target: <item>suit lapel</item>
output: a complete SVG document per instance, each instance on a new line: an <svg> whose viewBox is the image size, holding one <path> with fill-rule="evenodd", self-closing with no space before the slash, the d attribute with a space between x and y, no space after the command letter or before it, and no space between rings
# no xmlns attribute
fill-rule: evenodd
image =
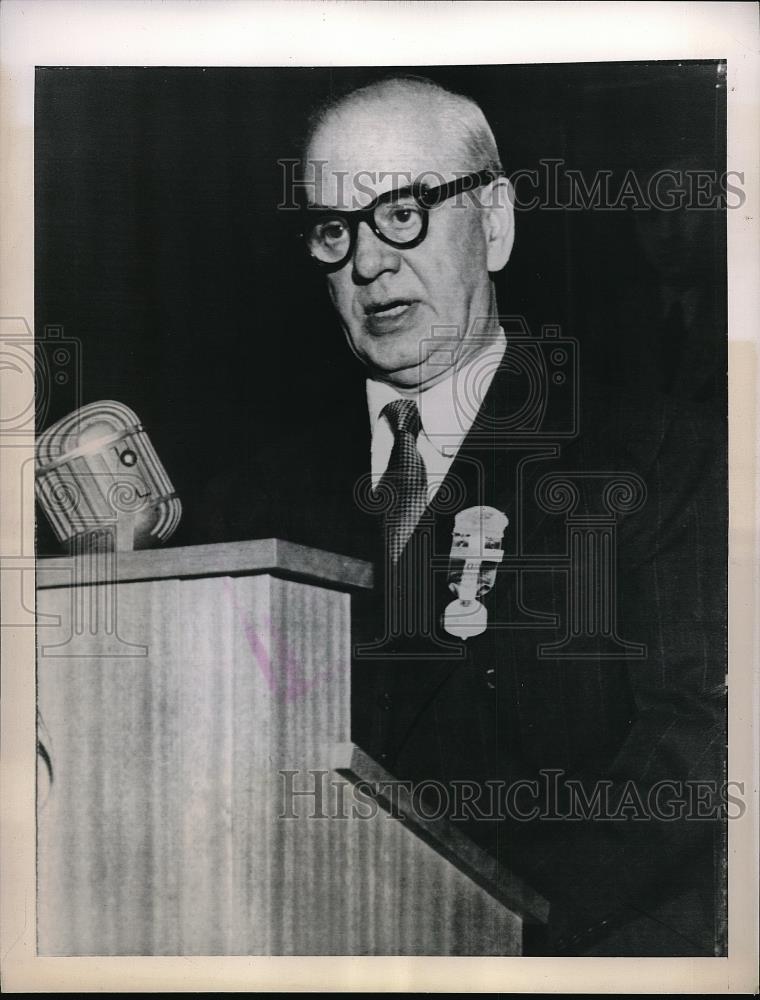
<svg viewBox="0 0 760 1000"><path fill-rule="evenodd" d="M515 572L505 572L511 559L530 554L535 537L546 530L548 518L558 530L557 514L551 514L537 504L533 489L536 478L556 466L558 457L571 464L580 439L570 439L560 446L560 434L552 435L553 415L548 405L541 415L542 422L532 428L523 428L515 417L524 410L526 392L524 371L511 363L508 349L494 377L477 415L426 514L411 537L401 558L419 560L421 531L432 529L431 551L432 569L427 569L427 578L431 587L434 625L443 640L450 643L451 637L441 630L439 623L444 609L454 596L447 583L447 570L456 514L473 507L490 506L505 514L510 519L504 538L505 561L496 582L509 608L509 621L521 618L513 591L517 578ZM559 431L563 426L556 420Z"/></svg>

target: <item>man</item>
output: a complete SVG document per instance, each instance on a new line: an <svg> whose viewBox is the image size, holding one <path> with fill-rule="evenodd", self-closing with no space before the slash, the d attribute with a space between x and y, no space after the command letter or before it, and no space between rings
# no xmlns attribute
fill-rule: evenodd
<svg viewBox="0 0 760 1000"><path fill-rule="evenodd" d="M217 538L270 533L375 560L378 586L369 599L355 601L353 689L353 738L399 779L439 782L444 790L509 788L507 810L488 810L483 795L462 819L469 835L548 897L552 906L547 954L713 954L716 898L722 885L713 865L719 827L683 816L688 782L719 782L724 748L724 568L721 562L723 454L717 433L698 416L654 395L637 400L590 385L578 386L581 420L560 389L573 375L569 341L538 343L500 321L492 278L509 260L515 233L511 199L492 132L477 104L425 80L402 78L377 82L337 100L314 119L306 150L304 240L326 284L350 348L367 369L366 396L361 405L347 396L344 416L312 425L257 456L237 510L224 489L210 497ZM505 515L504 560L478 588L478 627L447 610L464 584L446 571L458 514L486 509ZM610 797L607 814L593 812L601 792ZM668 811L649 808L669 788Z"/></svg>

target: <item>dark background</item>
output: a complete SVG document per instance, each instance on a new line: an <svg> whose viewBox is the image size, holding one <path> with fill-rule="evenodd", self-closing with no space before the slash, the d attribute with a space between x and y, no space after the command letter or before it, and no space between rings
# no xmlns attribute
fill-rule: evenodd
<svg viewBox="0 0 760 1000"><path fill-rule="evenodd" d="M278 210L284 177L278 159L297 157L308 111L336 91L388 74L389 70L306 68L48 68L37 70L35 170L36 226L36 331L39 339L52 324L82 347L76 390L51 383L38 413L40 430L80 403L113 397L132 407L141 417L190 515L206 483L277 426L291 426L363 389L362 374L347 348L318 276L294 239L289 214ZM559 157L589 179L600 169L643 171L689 154L706 169L725 170L725 67L713 61L512 66L401 68L467 94L479 102L494 130L507 172L538 168L541 158ZM513 258L496 280L501 314L521 314L535 334L548 323L579 340L585 369L625 380L608 362L626 322L624 302L646 297L656 281L634 236L632 212L534 210L519 212ZM725 213L718 212L700 265L714 297L716 344L725 342ZM200 543L206 540L182 525L170 544ZM57 549L40 522L40 551Z"/></svg>

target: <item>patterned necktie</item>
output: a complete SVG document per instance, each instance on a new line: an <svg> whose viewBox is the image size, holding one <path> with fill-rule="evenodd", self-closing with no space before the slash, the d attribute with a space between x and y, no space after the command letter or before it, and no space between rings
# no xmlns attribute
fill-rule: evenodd
<svg viewBox="0 0 760 1000"><path fill-rule="evenodd" d="M427 476L425 466L417 447L417 439L422 426L417 406L413 401L399 399L387 404L380 415L386 417L394 434L394 443L388 465L376 489L378 495L387 494L390 503L386 513L386 540L391 561L395 564L427 506Z"/></svg>

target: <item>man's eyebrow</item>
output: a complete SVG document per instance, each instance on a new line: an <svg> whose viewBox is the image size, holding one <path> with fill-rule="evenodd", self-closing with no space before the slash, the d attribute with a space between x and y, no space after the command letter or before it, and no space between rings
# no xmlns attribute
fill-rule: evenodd
<svg viewBox="0 0 760 1000"><path fill-rule="evenodd" d="M351 210L327 205L323 205L318 203L301 204L301 211L310 214L332 214L341 215L350 214Z"/></svg>
<svg viewBox="0 0 760 1000"><path fill-rule="evenodd" d="M343 214L359 211L365 211L371 206L383 201L392 200L397 197L404 197L413 194L415 187L412 183L398 188L392 188L387 191L382 192L363 207L346 209L333 206L327 206L317 203L309 204L305 206L307 211Z"/></svg>
<svg viewBox="0 0 760 1000"><path fill-rule="evenodd" d="M389 199L394 196L404 196L412 194L416 186L412 184L408 184L398 188L393 188L386 192L384 192L378 197L381 199Z"/></svg>

